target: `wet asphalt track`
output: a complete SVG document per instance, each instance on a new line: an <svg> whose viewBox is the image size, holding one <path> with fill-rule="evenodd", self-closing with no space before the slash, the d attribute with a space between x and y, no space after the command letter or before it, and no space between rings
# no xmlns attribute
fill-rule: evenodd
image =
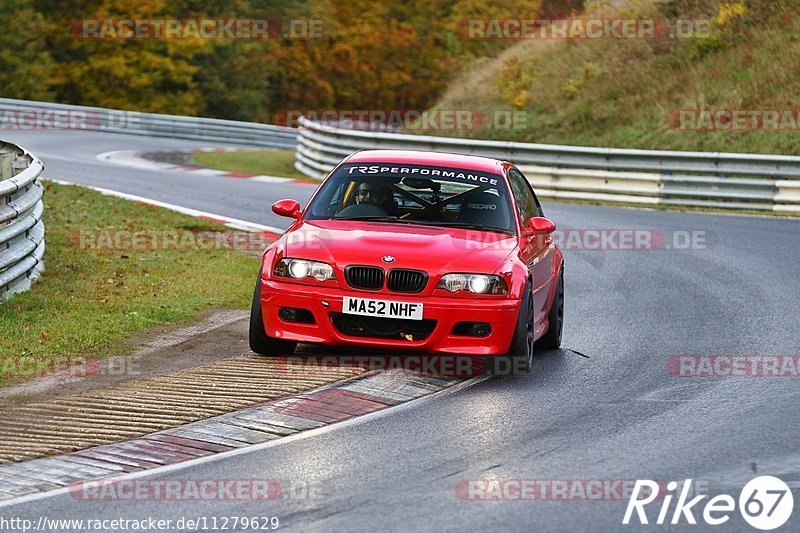
<svg viewBox="0 0 800 533"><path fill-rule="evenodd" d="M572 350L539 353L531 376L489 380L461 391L424 400L239 455L146 475L147 479L271 478L288 487L299 487L295 496L270 502L85 502L64 494L0 508L4 517L99 518L279 516L282 527L297 531L495 531L615 531L640 529L621 525L626 501L470 501L459 498L456 488L461 480L489 478L555 480L693 479L707 481L714 491L738 495L743 485L757 475L773 474L796 486L800 480L800 426L798 378L682 378L671 375L666 364L671 355L800 354L800 320L797 309L800 292L800 222L795 220L680 213L545 203L546 214L562 228L644 229L703 232L708 245L689 250L629 251L566 251L567 308L564 347ZM281 197L307 198L313 188L129 169L96 161L94 155L108 150L193 147L197 143L82 133L9 131L3 137L24 144L46 162L46 176L98 186L261 223L285 227L286 223L269 213L269 204ZM735 512L724 526L650 526L648 530L753 531ZM782 531L800 531L797 510ZM302 498L306 485L314 487L317 498ZM654 521L658 508L648 514Z"/></svg>

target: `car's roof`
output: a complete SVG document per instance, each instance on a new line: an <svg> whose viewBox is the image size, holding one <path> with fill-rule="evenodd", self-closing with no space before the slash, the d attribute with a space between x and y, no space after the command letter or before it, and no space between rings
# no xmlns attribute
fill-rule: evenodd
<svg viewBox="0 0 800 533"><path fill-rule="evenodd" d="M460 168L502 174L502 168L503 162L490 158L466 155L437 152L408 150L364 150L352 154L345 162L350 163L387 163L410 164Z"/></svg>

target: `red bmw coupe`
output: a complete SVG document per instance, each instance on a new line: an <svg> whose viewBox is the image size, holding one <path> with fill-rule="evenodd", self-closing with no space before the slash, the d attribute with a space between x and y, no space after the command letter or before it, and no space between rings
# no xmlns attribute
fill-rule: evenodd
<svg viewBox="0 0 800 533"><path fill-rule="evenodd" d="M560 347L563 323L563 255L550 236L556 226L544 216L538 200L527 179L513 164L488 158L418 151L379 150L356 152L340 163L322 183L304 210L295 200L281 200L271 207L276 214L296 219L287 231L265 250L253 300L249 334L250 349L262 355L290 355L298 342L480 356L509 355L520 372L530 371L534 349L552 349Z"/></svg>

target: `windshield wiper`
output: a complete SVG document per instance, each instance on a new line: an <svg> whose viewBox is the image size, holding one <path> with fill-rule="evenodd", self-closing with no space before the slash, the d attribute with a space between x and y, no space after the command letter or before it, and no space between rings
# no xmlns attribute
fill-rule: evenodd
<svg viewBox="0 0 800 533"><path fill-rule="evenodd" d="M444 227L453 227L475 229L485 231L490 231L511 234L512 232L511 230L489 226L483 224L453 221L443 221L439 222L431 222L433 224Z"/></svg>
<svg viewBox="0 0 800 533"><path fill-rule="evenodd" d="M482 224L452 221L435 221L408 219L402 219L395 216L363 216L336 218L333 220L354 221L385 222L394 223L416 225L421 225L437 227L454 227L474 229L486 231L498 232L508 234L514 234L511 230L487 226Z"/></svg>
<svg viewBox="0 0 800 533"><path fill-rule="evenodd" d="M442 221L436 223L443 226L462 227L467 227L475 229L488 229L490 228L482 224L476 223L472 223L452 221Z"/></svg>
<svg viewBox="0 0 800 533"><path fill-rule="evenodd" d="M334 217L334 220L353 221L374 221L397 222L404 222L399 219L395 216L379 216L373 215L371 216L366 216L344 217L338 218Z"/></svg>
<svg viewBox="0 0 800 533"><path fill-rule="evenodd" d="M442 226L448 228L465 228L487 230L496 229L498 228L491 228L482 224L477 224L470 222L459 222L448 220L439 220L435 221L431 220L419 220L420 223L425 224L430 224L436 226Z"/></svg>
<svg viewBox="0 0 800 533"><path fill-rule="evenodd" d="M441 225L437 222L429 221L423 221L399 218L394 216L359 216L357 217L336 218L333 220L357 221L380 222L385 222L410 225L416 225L436 227Z"/></svg>

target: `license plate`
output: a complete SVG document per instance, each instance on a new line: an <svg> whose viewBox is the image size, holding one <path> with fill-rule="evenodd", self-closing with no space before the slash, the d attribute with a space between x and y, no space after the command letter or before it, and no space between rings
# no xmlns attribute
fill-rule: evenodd
<svg viewBox="0 0 800 533"><path fill-rule="evenodd" d="M371 299L343 297L343 313L354 315L415 320L423 320L423 304L419 303L375 300Z"/></svg>

